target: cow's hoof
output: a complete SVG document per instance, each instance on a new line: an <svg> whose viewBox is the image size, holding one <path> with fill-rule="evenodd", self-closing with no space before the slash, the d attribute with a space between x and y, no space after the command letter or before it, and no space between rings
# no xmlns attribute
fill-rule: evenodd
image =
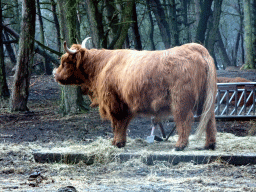
<svg viewBox="0 0 256 192"><path fill-rule="evenodd" d="M216 146L216 143L213 143L209 144L209 145L204 147L205 150L215 150Z"/></svg>
<svg viewBox="0 0 256 192"><path fill-rule="evenodd" d="M184 150L186 146L178 147L176 145L175 150L176 151L183 151Z"/></svg>
<svg viewBox="0 0 256 192"><path fill-rule="evenodd" d="M117 144L115 145L119 148L125 147L126 142L124 141L122 142L115 143Z"/></svg>

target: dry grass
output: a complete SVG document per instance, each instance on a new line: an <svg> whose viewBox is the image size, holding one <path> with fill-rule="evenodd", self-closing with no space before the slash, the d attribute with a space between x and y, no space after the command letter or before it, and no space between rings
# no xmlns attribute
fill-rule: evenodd
<svg viewBox="0 0 256 192"><path fill-rule="evenodd" d="M167 162L157 161L151 166L146 165L139 159L132 159L124 163L120 163L113 156L120 153L129 153L146 155L155 153L164 154L196 154L205 153L205 151L197 151L193 149L197 146L202 146L204 143L203 139L198 142L191 140L188 148L182 152L175 152L172 150L177 139L177 136L172 136L168 142L164 142L149 144L142 139L134 139L128 138L127 146L123 149L119 149L112 146L110 140L105 138L100 137L93 142L87 144L81 143L71 139L63 141L52 141L48 143L42 143L38 141L32 142L23 142L19 144L1 141L0 146L0 190L7 191L17 187L16 191L36 191L40 192L51 191L57 191L58 188L70 185L75 187L79 191L136 191L256 191L256 166L233 166L217 161L209 164L201 165L196 165L192 163L180 163L175 166ZM228 133L218 133L218 146L216 151L208 151L209 154L232 154L255 153L256 136L238 137ZM82 162L75 164L62 164L58 163L48 164L39 164L34 161L32 153L36 151L62 152L65 153L85 153L97 156L97 160L94 165L88 166ZM36 183L28 180L30 174L39 170L44 177L40 182Z"/></svg>

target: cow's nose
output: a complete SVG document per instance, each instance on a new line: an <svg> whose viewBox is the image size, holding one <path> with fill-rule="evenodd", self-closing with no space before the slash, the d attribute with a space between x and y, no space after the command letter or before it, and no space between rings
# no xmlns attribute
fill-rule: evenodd
<svg viewBox="0 0 256 192"><path fill-rule="evenodd" d="M124 141L122 142L115 143L117 144L115 145L119 148L125 147L126 142Z"/></svg>
<svg viewBox="0 0 256 192"><path fill-rule="evenodd" d="M52 74L54 78L54 79L57 83L56 77L56 74L57 68L54 68L52 72Z"/></svg>

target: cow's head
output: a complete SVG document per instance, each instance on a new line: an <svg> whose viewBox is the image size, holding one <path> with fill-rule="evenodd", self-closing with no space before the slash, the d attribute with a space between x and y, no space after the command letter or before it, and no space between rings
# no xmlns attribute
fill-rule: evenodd
<svg viewBox="0 0 256 192"><path fill-rule="evenodd" d="M85 77L83 71L83 66L82 66L85 59L86 50L85 48L84 50L86 42L91 38L89 37L83 41L82 45L75 44L69 49L67 46L66 42L64 42L64 48L66 52L62 57L60 66L58 68L54 69L53 74L55 78L56 81L64 85L70 85L74 84L75 85L79 85L85 82Z"/></svg>

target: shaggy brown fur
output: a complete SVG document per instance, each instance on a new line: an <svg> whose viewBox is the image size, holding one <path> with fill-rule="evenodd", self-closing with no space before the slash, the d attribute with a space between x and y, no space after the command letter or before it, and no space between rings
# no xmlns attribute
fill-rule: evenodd
<svg viewBox="0 0 256 192"><path fill-rule="evenodd" d="M97 98L94 97L96 96L94 96L92 91L90 91L86 85L82 84L81 86L81 90L83 95L88 95L89 98L91 102L90 107L91 107L93 108L98 106Z"/></svg>
<svg viewBox="0 0 256 192"><path fill-rule="evenodd" d="M233 78L223 77L217 77L217 83L229 83L244 82L251 82L251 81L244 78L238 77ZM250 98L246 104L246 106L251 106L253 103L253 97L250 97ZM243 97L239 105L240 107L244 105L244 99ZM231 102L232 105L235 105L235 97ZM236 88L240 89L244 89L244 86L239 86ZM238 92L238 97L239 99L242 93L240 92ZM232 93L229 93L230 97L231 97ZM247 93L247 98L249 95L249 93Z"/></svg>
<svg viewBox="0 0 256 192"><path fill-rule="evenodd" d="M214 149L216 140L216 127L214 111L214 104L216 92L216 72L214 62L212 58L204 47L198 44L192 43L162 51L111 50L99 50L95 49L89 50L83 48L79 45L74 45L70 48L78 51L74 54L65 53L62 57L61 64L55 71L55 79L62 84L75 84L79 85L83 84L93 92L93 97L96 98L100 113L102 118L109 119L112 123L114 135L113 144L119 147L124 147L126 142L126 133L127 127L132 118L138 114L143 114L159 118L171 115L173 115L177 126L179 138L176 144L176 150L182 150L188 145L188 138L193 120L193 114L194 112L201 116L198 131L198 135L202 134L203 130L206 130L206 149Z"/></svg>

